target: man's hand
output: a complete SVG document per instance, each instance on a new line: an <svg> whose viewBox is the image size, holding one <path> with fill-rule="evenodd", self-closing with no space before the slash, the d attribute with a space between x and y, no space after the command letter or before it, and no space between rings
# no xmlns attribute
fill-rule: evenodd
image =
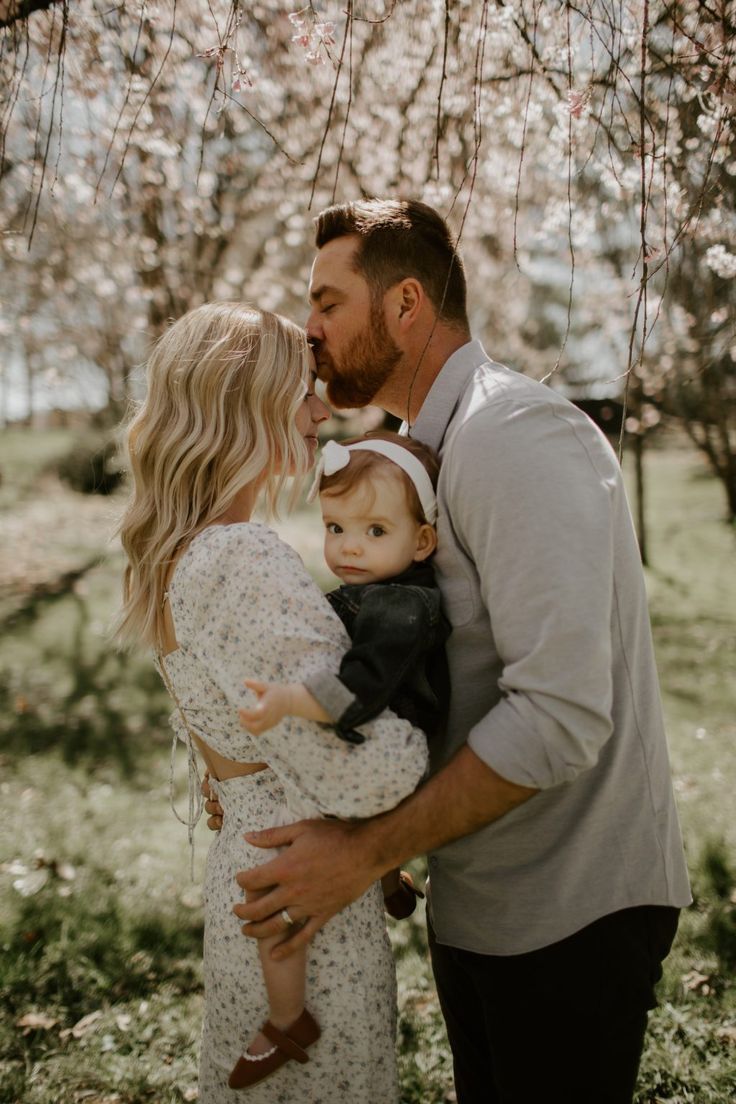
<svg viewBox="0 0 736 1104"><path fill-rule="evenodd" d="M220 831L222 827L223 817L223 810L221 806L212 796L212 792L209 783L209 772L207 771L204 776L201 786L201 791L205 798L205 810L208 814L207 827L214 831Z"/></svg>
<svg viewBox="0 0 736 1104"><path fill-rule="evenodd" d="M245 686L256 694L258 700L256 705L250 709L244 708L239 711L240 724L254 735L259 735L273 727L291 712L292 687L288 684L268 683L252 679L244 679Z"/></svg>
<svg viewBox="0 0 736 1104"><path fill-rule="evenodd" d="M235 879L242 888L250 892L265 891L257 900L235 906L233 910L240 919L247 921L242 930L245 935L256 938L284 934L287 929L281 913L286 908L297 929L271 952L274 958L283 959L310 941L314 935L330 918L360 897L382 874L371 858L365 823L333 820L309 820L245 835L245 839L253 845L266 848L286 847L282 853L269 862L239 873Z"/></svg>

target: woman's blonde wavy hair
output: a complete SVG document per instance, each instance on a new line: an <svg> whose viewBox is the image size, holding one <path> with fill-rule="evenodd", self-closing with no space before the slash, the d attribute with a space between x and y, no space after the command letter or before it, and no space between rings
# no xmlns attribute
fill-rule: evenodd
<svg viewBox="0 0 736 1104"><path fill-rule="evenodd" d="M163 607L167 575L178 553L195 535L226 511L237 493L256 480L261 484L269 512L275 514L279 497L290 475L305 475L309 466L309 451L294 422L305 393L311 367L305 332L284 318L237 303L211 303L192 310L171 326L156 344L147 366L147 396L128 426L127 444L134 489L119 529L127 560L123 585L123 605L115 632L126 645L140 642L161 650L164 631ZM288 501L292 505L300 490L297 478Z"/></svg>

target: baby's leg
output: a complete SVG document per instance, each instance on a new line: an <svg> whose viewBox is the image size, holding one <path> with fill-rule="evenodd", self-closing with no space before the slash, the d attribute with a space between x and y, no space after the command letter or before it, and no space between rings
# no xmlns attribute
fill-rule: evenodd
<svg viewBox="0 0 736 1104"><path fill-rule="evenodd" d="M231 1071L228 1081L229 1087L236 1090L249 1088L272 1074L292 1057L304 1062L310 1060L305 1050L318 1040L321 1034L319 1026L305 1007L306 969L306 948L301 948L284 961L274 961L269 953L284 935L259 940L259 953L269 1005L268 1017L261 1030L256 1034ZM245 899L252 901L263 894L247 894Z"/></svg>
<svg viewBox="0 0 736 1104"><path fill-rule="evenodd" d="M269 1003L269 1018L272 1024L280 1030L285 1031L297 1020L304 1010L305 996L307 948L300 948L287 959L279 961L272 958L270 952L283 939L283 935L276 935L259 940L259 955ZM273 1050L273 1044L259 1031L246 1052L252 1055L264 1054ZM263 894L246 892L246 901L252 901Z"/></svg>

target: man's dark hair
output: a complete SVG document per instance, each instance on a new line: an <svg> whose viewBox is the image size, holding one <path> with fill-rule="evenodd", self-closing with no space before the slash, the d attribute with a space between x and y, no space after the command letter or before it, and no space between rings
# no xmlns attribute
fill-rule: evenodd
<svg viewBox="0 0 736 1104"><path fill-rule="evenodd" d="M316 247L321 248L330 241L347 235L357 235L361 241L355 260L356 270L363 274L370 285L373 298L381 297L388 289L409 276L419 280L441 320L449 324L467 328L466 283L463 265L446 222L433 208L416 200L367 199L330 206L316 217Z"/></svg>

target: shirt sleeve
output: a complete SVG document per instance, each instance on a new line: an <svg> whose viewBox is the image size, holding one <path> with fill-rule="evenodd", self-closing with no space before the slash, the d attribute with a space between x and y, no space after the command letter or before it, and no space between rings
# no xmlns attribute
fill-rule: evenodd
<svg viewBox="0 0 736 1104"><path fill-rule="evenodd" d="M324 673L306 682L307 688L333 718L337 732L343 735L378 715L389 704L417 661L434 647L439 616L439 592L420 586L397 584L381 584L367 588L354 621L351 646L342 658L338 676Z"/></svg>
<svg viewBox="0 0 736 1104"><path fill-rule="evenodd" d="M242 686L247 676L266 681L305 682L315 670L336 671L349 641L342 624L308 574L297 554L271 531L233 527L213 543L212 557L200 588L197 638L191 645L213 681L237 710L253 698ZM387 710L365 726L366 742L356 747L339 739L330 727L297 718L285 718L265 734L251 737L260 757L279 777L288 793L295 794L318 813L349 818L371 816L392 808L416 788L427 768L427 749L424 734Z"/></svg>
<svg viewBox="0 0 736 1104"><path fill-rule="evenodd" d="M467 744L502 777L521 785L543 789L567 782L593 766L612 731L612 703L613 513L612 494L620 477L618 463L607 442L581 413L539 400L522 407L517 402L497 403L469 418L448 450L448 500L452 505L452 522L460 541L478 573L480 589L501 663L500 700L470 731Z"/></svg>

